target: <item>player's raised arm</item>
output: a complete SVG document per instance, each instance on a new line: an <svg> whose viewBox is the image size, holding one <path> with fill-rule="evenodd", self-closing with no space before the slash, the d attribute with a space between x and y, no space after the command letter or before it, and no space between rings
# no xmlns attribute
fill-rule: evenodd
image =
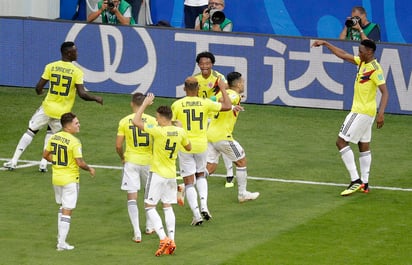
<svg viewBox="0 0 412 265"><path fill-rule="evenodd" d="M221 111L227 111L232 109L232 103L228 95L226 90L228 87L227 83L225 82L221 79L220 78L218 82L220 90L222 94L222 104Z"/></svg>
<svg viewBox="0 0 412 265"><path fill-rule="evenodd" d="M342 59L351 63L356 64L355 60L354 59L354 55L348 53L342 49L339 48L326 41L322 40L317 40L312 43L312 47L316 47L323 46L327 47L330 51L338 57Z"/></svg>
<svg viewBox="0 0 412 265"><path fill-rule="evenodd" d="M144 130L144 123L142 120L142 116L146 108L153 103L155 97L153 93L148 93L141 106L137 111L132 121L134 125L143 130Z"/></svg>

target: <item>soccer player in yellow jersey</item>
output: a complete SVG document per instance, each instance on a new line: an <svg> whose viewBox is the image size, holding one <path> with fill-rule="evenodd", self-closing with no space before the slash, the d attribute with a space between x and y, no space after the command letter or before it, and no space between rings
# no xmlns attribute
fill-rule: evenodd
<svg viewBox="0 0 412 265"><path fill-rule="evenodd" d="M118 130L116 140L116 151L120 158L123 164L123 174L121 186L121 190L127 191L127 207L130 221L132 225L134 233L132 240L137 243L140 243L142 238L139 226L139 214L137 202L138 192L141 187L145 187L149 172L149 165L152 158L153 138L149 134L138 128L132 122L136 112L141 105L145 97L142 93L134 93L130 104L133 111L133 113L121 119L118 126ZM150 124L157 124L156 119L150 115L144 114L142 116L143 121ZM151 234L154 230L148 218L146 218L146 233ZM125 145L125 151L123 148Z"/></svg>
<svg viewBox="0 0 412 265"><path fill-rule="evenodd" d="M147 216L153 224L154 228L160 240L159 248L155 253L156 257L165 254L171 254L175 251L176 245L174 241L175 237L175 226L176 220L172 205L177 202L176 162L177 154L179 150L184 149L190 152L191 148L191 144L184 129L172 125L172 111L170 107L166 106L161 106L157 108L156 115L157 125L142 122L142 116L147 106L152 105L155 96L150 92L144 100L142 105L137 111L133 119L133 123L140 129L143 130L153 136L153 157L150 166L150 172L145 192L145 208ZM160 200L162 201L167 234L164 229L161 218L156 209L156 205Z"/></svg>
<svg viewBox="0 0 412 265"><path fill-rule="evenodd" d="M193 213L192 225L199 225L203 222L203 218L208 221L212 217L207 206L208 188L206 177L204 173L206 168L207 144L207 135L208 117L217 112L230 110L232 106L226 92L226 83L220 79L219 84L222 91L222 103L213 101L207 98L198 97L199 86L196 77L189 77L185 79L184 88L186 96L176 101L172 104L173 120L180 122L187 133L192 145L192 150L188 151L182 150L178 153L179 161L180 174L183 178L185 186L185 193L190 207ZM199 193L201 208L199 209L196 190L194 186L195 180L196 175L196 187Z"/></svg>
<svg viewBox="0 0 412 265"><path fill-rule="evenodd" d="M215 171L221 154L225 154L236 166L236 175L238 186L238 198L239 202L243 202L257 199L259 192L251 192L247 191L247 165L245 152L241 145L234 139L232 133L239 114L243 109L240 105L241 95L244 91L244 80L239 72L232 72L227 75L227 77L229 88L227 92L231 101L232 106L232 111L216 113L210 123L207 132L208 143L207 164L207 170L210 175ZM218 101L221 96L220 92L217 97Z"/></svg>
<svg viewBox="0 0 412 265"><path fill-rule="evenodd" d="M198 54L196 58L196 61L200 70L200 72L194 75L197 80L199 85L199 89L198 96L204 98L209 98L215 101L215 97L219 90L219 81L227 82L224 75L213 69L213 65L215 64L215 56L211 53L206 51ZM227 172L226 182L225 187L233 187L233 171L232 162L224 154L222 156Z"/></svg>
<svg viewBox="0 0 412 265"><path fill-rule="evenodd" d="M389 97L387 88L382 69L375 57L376 45L372 40L366 39L361 41L359 48L359 55L355 56L323 40L316 40L312 45L313 47L324 46L328 48L333 54L342 59L358 66L358 71L355 79L354 88L354 96L351 111L347 116L340 129L336 144L342 159L350 175L351 182L347 188L341 192L341 196L346 196L360 190L368 194L369 190L369 174L371 163L371 157L370 144L372 132L372 128L377 110L376 96L378 87L382 95L376 120L378 129L384 125L384 113ZM358 144L359 152L359 159L361 178L359 176L353 152L348 142Z"/></svg>
<svg viewBox="0 0 412 265"><path fill-rule="evenodd" d="M58 237L57 250L60 251L74 249L74 246L67 244L66 239L70 228L72 212L76 207L79 191L79 167L89 172L93 178L95 175L95 169L87 165L82 156L82 146L80 140L73 135L80 131L80 124L78 119L75 114L70 112L61 115L61 122L63 130L51 136L47 144L43 153L43 157L48 161L52 163L52 182L54 189L56 202L60 205L58 216Z"/></svg>
<svg viewBox="0 0 412 265"><path fill-rule="evenodd" d="M11 161L4 163L4 167L12 170L16 168L19 159L27 147L28 147L39 130L47 125L52 129L47 131L44 143L46 145L51 135L61 130L60 118L62 114L70 112L74 104L76 93L84 100L89 101L95 101L100 104L103 104L103 99L99 96L92 95L86 92L83 83L83 71L72 63L77 60L77 48L73 42L64 42L61 46L61 60L47 64L41 77L36 86L36 93L39 95L43 94L43 88L49 81L49 87L48 92L42 104L34 114L29 122L28 128L21 138L17 146ZM47 171L47 161L43 158L38 169L42 172Z"/></svg>
<svg viewBox="0 0 412 265"><path fill-rule="evenodd" d="M215 62L215 58L213 54L209 52L205 51L198 54L196 58L196 61L201 71L193 76L197 79L199 85L199 89L198 96L204 98L210 98L215 95L219 92L219 82L226 82L225 76L217 71L212 69Z"/></svg>

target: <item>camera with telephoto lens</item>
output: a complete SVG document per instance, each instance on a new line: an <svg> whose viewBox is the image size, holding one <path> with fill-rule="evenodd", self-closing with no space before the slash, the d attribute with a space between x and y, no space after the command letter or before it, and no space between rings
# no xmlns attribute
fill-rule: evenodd
<svg viewBox="0 0 412 265"><path fill-rule="evenodd" d="M359 16L354 16L347 20L346 21L345 23L346 27L352 27L358 23L360 23L361 19Z"/></svg>
<svg viewBox="0 0 412 265"><path fill-rule="evenodd" d="M226 18L224 13L223 12L216 9L209 8L205 11L208 13L209 13L211 22L214 24L220 24L224 22L225 18Z"/></svg>
<svg viewBox="0 0 412 265"><path fill-rule="evenodd" d="M111 9L115 7L115 5L112 0L107 0L107 4L108 8L110 8Z"/></svg>

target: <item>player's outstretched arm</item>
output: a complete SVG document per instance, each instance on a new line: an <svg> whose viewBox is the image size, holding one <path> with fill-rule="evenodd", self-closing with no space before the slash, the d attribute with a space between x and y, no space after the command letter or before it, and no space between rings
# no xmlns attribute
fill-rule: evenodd
<svg viewBox="0 0 412 265"><path fill-rule="evenodd" d="M323 46L327 47L330 51L338 57L342 59L351 63L356 64L355 60L353 55L348 53L344 50L337 47L326 41L322 40L317 40L312 43L312 47L316 47Z"/></svg>

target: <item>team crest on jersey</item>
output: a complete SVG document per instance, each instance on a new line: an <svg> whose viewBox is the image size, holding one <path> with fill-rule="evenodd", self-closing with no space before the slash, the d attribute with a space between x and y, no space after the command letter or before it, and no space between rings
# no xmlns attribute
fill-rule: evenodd
<svg viewBox="0 0 412 265"><path fill-rule="evenodd" d="M148 123L147 128L153 128L155 126L153 124L149 124Z"/></svg>

